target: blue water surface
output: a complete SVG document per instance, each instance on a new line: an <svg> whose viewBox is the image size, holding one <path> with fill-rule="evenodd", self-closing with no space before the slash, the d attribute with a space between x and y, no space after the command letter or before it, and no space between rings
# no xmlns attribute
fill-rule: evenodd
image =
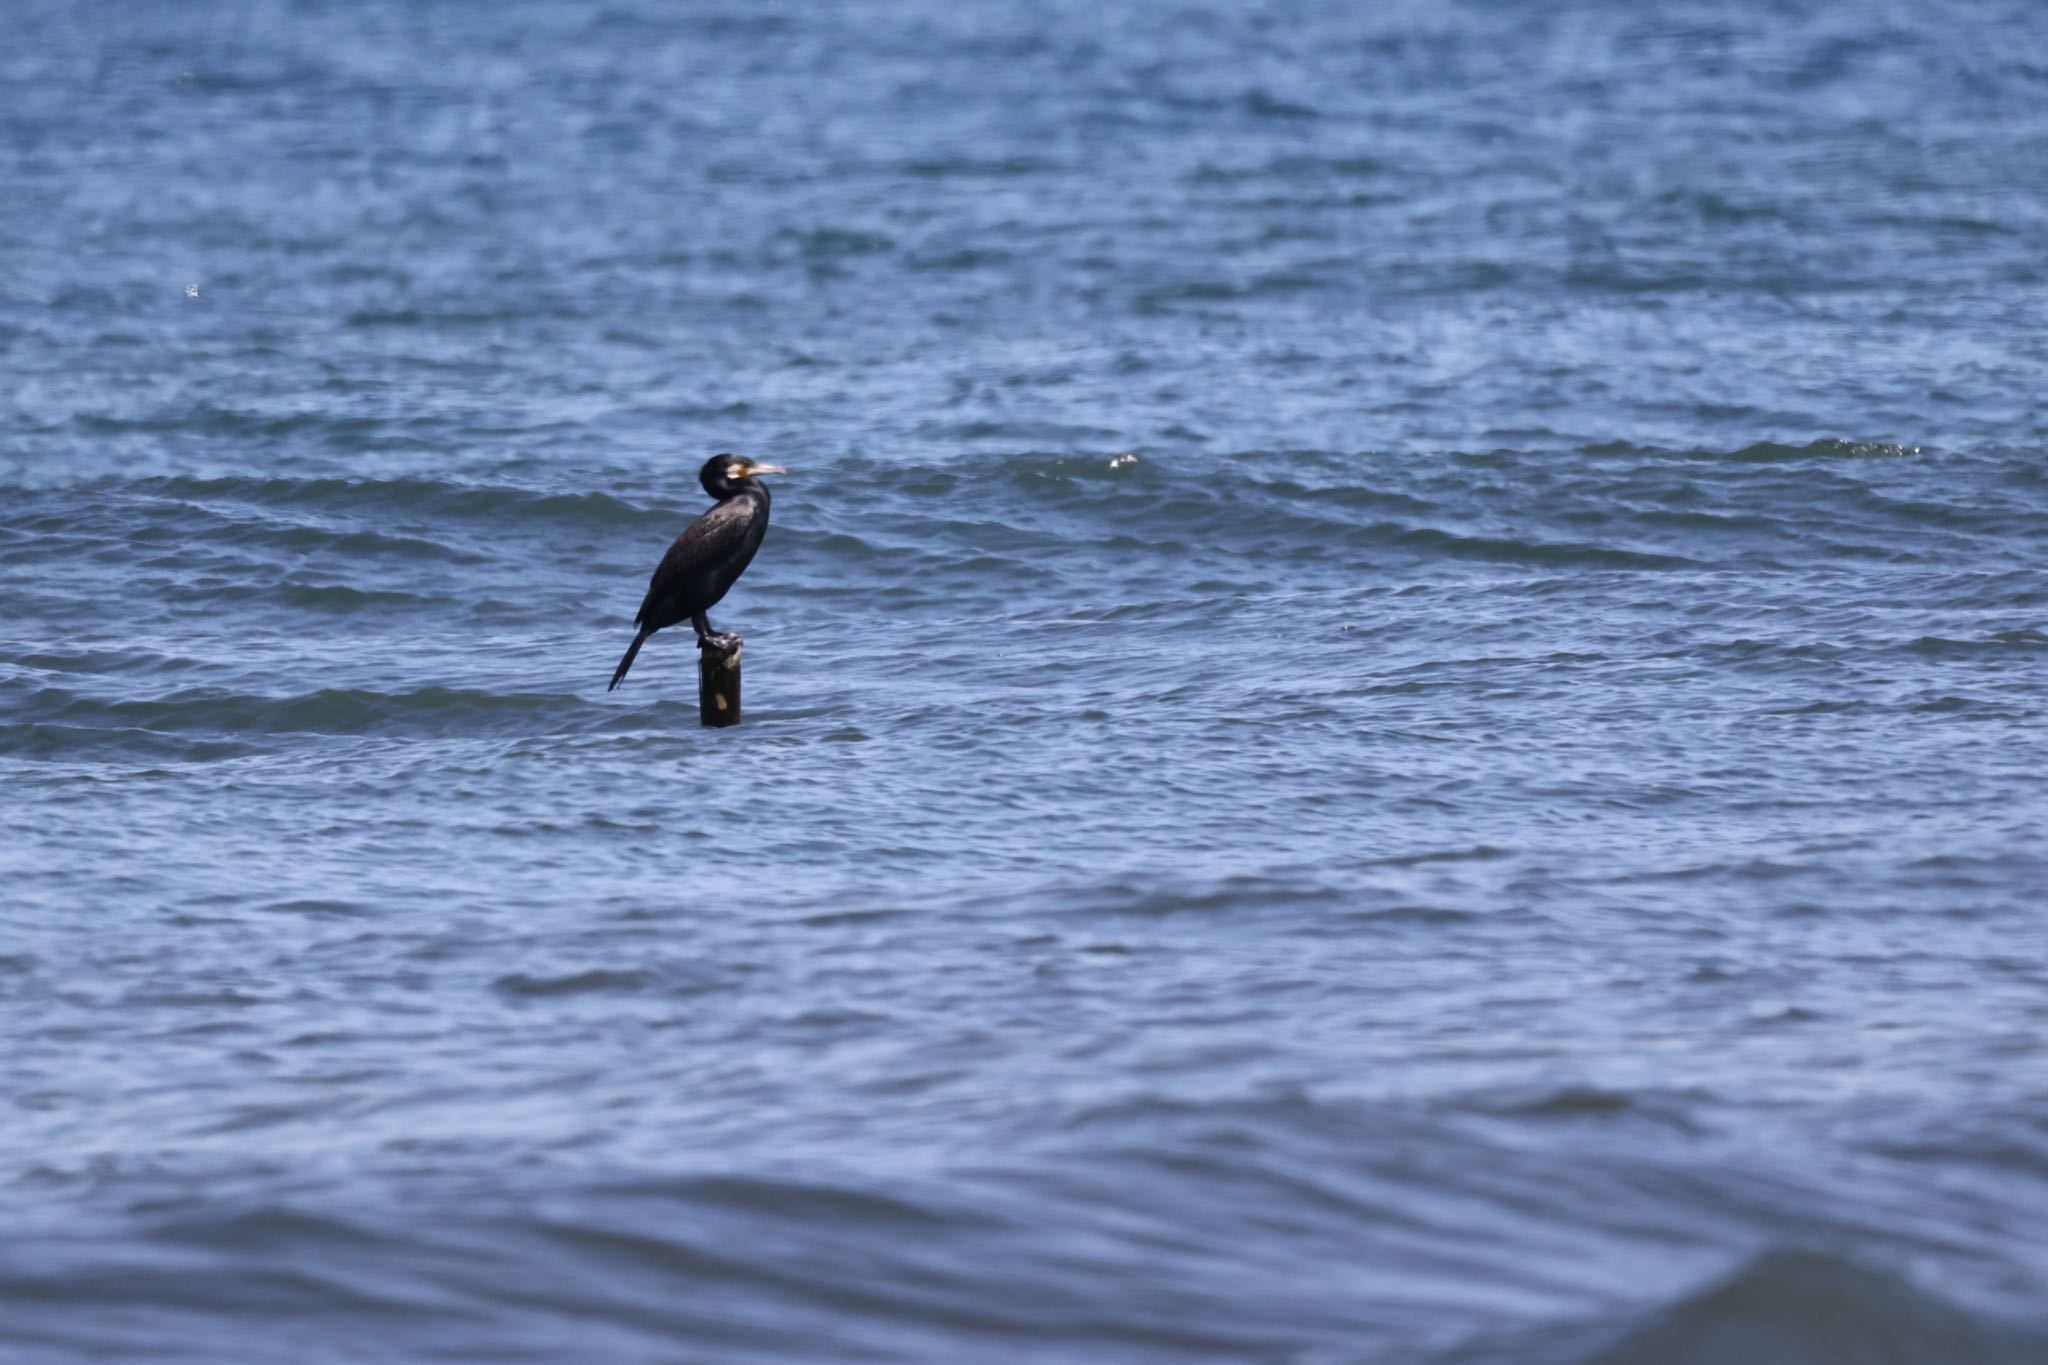
<svg viewBox="0 0 2048 1365"><path fill-rule="evenodd" d="M0 1119L0 1355L23 1362L440 1360L1534 1363L2048 1360L2048 1028L2043 690L2048 681L2048 10L2022 3L1275 3L751 4L225 0L151 8L14 0L0 60ZM782 463L766 546L713 621L747 636L745 724L699 729L689 633L656 635L618 692L604 689L661 550L706 505L694 472L722 449Z"/></svg>

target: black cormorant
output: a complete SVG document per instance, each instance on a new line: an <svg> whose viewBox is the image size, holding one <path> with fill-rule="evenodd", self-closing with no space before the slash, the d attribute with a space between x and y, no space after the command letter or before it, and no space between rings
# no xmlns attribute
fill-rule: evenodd
<svg viewBox="0 0 2048 1365"><path fill-rule="evenodd" d="M643 643L655 631L690 619L701 646L729 650L737 637L713 632L706 613L721 600L753 558L767 529L770 509L769 489L755 476L787 471L737 455L721 454L710 459L700 470L700 484L717 501L675 540L655 570L635 620L639 631L621 660L607 690L615 689L626 675Z"/></svg>

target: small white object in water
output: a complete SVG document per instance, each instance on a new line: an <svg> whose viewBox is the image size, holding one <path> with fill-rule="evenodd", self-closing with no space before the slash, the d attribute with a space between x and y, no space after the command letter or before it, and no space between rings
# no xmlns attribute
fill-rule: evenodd
<svg viewBox="0 0 2048 1365"><path fill-rule="evenodd" d="M189 299L195 299L199 298L200 294L199 286L195 282L186 284L184 291L185 297Z"/></svg>
<svg viewBox="0 0 2048 1365"><path fill-rule="evenodd" d="M1113 457L1108 466L1112 470L1134 465L1140 461L1137 453L1127 452Z"/></svg>

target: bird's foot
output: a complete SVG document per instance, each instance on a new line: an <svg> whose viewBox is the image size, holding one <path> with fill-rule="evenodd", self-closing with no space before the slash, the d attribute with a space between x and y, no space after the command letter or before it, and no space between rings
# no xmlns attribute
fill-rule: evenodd
<svg viewBox="0 0 2048 1365"><path fill-rule="evenodd" d="M742 646L742 637L730 631L699 636L699 650L715 650L723 654L731 654Z"/></svg>

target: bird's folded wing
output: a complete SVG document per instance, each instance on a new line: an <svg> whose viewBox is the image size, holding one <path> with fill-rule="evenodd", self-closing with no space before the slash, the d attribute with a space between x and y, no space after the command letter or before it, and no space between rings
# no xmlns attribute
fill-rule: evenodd
<svg viewBox="0 0 2048 1365"><path fill-rule="evenodd" d="M694 522L674 541L653 573L639 613L643 617L656 602L741 552L750 522L746 508L732 503L722 503L712 507Z"/></svg>

